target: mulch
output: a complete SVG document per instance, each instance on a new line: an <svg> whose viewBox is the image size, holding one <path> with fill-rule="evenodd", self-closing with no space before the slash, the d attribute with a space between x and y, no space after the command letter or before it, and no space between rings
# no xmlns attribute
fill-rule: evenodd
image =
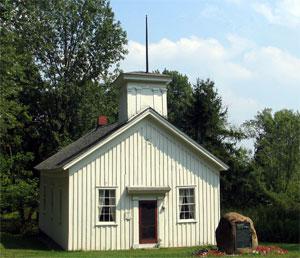
<svg viewBox="0 0 300 258"><path fill-rule="evenodd" d="M197 251L193 252L193 255L198 256L224 256L225 254L225 253L220 251L216 249L201 249L199 250L195 250Z"/></svg>

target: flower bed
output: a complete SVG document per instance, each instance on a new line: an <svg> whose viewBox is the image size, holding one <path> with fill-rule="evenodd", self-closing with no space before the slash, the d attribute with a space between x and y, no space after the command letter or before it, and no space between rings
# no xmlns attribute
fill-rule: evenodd
<svg viewBox="0 0 300 258"><path fill-rule="evenodd" d="M279 247L275 246L260 246L262 245L258 246L253 250L253 253L265 255L270 253L277 254L284 254L288 253L288 251Z"/></svg>
<svg viewBox="0 0 300 258"><path fill-rule="evenodd" d="M252 250L250 249L246 252L243 253L249 253L261 255L276 254L287 254L288 252L288 251L279 247L275 246L263 246L261 245ZM201 250L197 250L192 254L195 256L203 256L201 257L208 256L223 256L227 254L216 249L199 249ZM237 256L240 254L236 254Z"/></svg>
<svg viewBox="0 0 300 258"><path fill-rule="evenodd" d="M215 249L202 249L195 251L193 254L193 255L198 256L223 256L226 254L223 252L221 252Z"/></svg>

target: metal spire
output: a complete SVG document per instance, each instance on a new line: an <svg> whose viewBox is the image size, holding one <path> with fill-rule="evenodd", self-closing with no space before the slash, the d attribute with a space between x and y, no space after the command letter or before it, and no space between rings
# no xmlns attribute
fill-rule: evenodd
<svg viewBox="0 0 300 258"><path fill-rule="evenodd" d="M148 56L148 27L147 14L146 17L146 73L150 72L149 71Z"/></svg>

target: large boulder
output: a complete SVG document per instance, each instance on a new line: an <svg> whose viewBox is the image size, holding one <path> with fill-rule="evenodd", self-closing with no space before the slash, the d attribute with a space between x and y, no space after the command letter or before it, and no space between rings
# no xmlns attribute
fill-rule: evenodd
<svg viewBox="0 0 300 258"><path fill-rule="evenodd" d="M250 249L255 249L258 245L258 241L256 232L254 226L253 222L250 218L235 212L229 212L222 216L216 230L216 237L217 245L220 251L226 252L227 254L240 253Z"/></svg>

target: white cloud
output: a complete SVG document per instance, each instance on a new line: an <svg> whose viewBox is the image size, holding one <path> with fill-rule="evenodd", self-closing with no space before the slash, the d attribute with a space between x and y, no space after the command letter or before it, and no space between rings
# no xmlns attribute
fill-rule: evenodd
<svg viewBox="0 0 300 258"><path fill-rule="evenodd" d="M180 70L191 75L193 80L198 76L205 76L214 77L219 74L223 78L231 78L241 79L251 77L251 72L238 64L230 61L235 50L232 48L232 52L224 47L220 42L215 39L204 39L196 37L190 37L188 38L182 38L177 41L172 41L168 39L163 39L158 42L149 45L150 66L162 69L166 67ZM140 70L144 65L145 49L143 45L133 41L129 41L128 50L129 50L129 54L123 66L131 70Z"/></svg>
<svg viewBox="0 0 300 258"><path fill-rule="evenodd" d="M188 37L173 41L165 38L149 45L149 52L150 70L163 69L175 70L188 75L193 84L198 76L202 79L210 78L214 80L224 102L229 107L229 120L235 124L239 124L246 120L251 119L257 112L265 107L270 107L276 110L283 108L300 109L300 59L281 49L271 46L259 46L250 40L234 35L228 35L226 44L221 44L218 40L211 38ZM145 64L145 48L143 44L133 41L129 41L128 49L129 53L126 59L121 66L125 71L131 71L144 70Z"/></svg>
<svg viewBox="0 0 300 258"><path fill-rule="evenodd" d="M271 80L274 86L282 87L287 88L291 88L300 89L300 59L293 56L287 52L282 50L278 48L269 46L270 47L263 47L256 49L252 50L245 55L244 62L248 69L255 70L256 76L259 77L264 76L264 80Z"/></svg>
<svg viewBox="0 0 300 258"><path fill-rule="evenodd" d="M232 50L236 55L241 53L245 51L256 47L256 44L248 39L237 36L239 35L229 34L227 37L227 39L231 46Z"/></svg>
<svg viewBox="0 0 300 258"><path fill-rule="evenodd" d="M232 124L241 124L247 120L253 119L257 112L257 111L261 110L264 108L263 104L254 99L255 98L240 95L234 92L230 89L226 89L225 92L221 91L222 98L229 111L229 122Z"/></svg>
<svg viewBox="0 0 300 258"><path fill-rule="evenodd" d="M254 4L253 7L256 12L262 15L272 24L276 24L283 25L291 27L296 27L300 26L300 1L298 0L277 0L273 6L266 2L261 1Z"/></svg>

